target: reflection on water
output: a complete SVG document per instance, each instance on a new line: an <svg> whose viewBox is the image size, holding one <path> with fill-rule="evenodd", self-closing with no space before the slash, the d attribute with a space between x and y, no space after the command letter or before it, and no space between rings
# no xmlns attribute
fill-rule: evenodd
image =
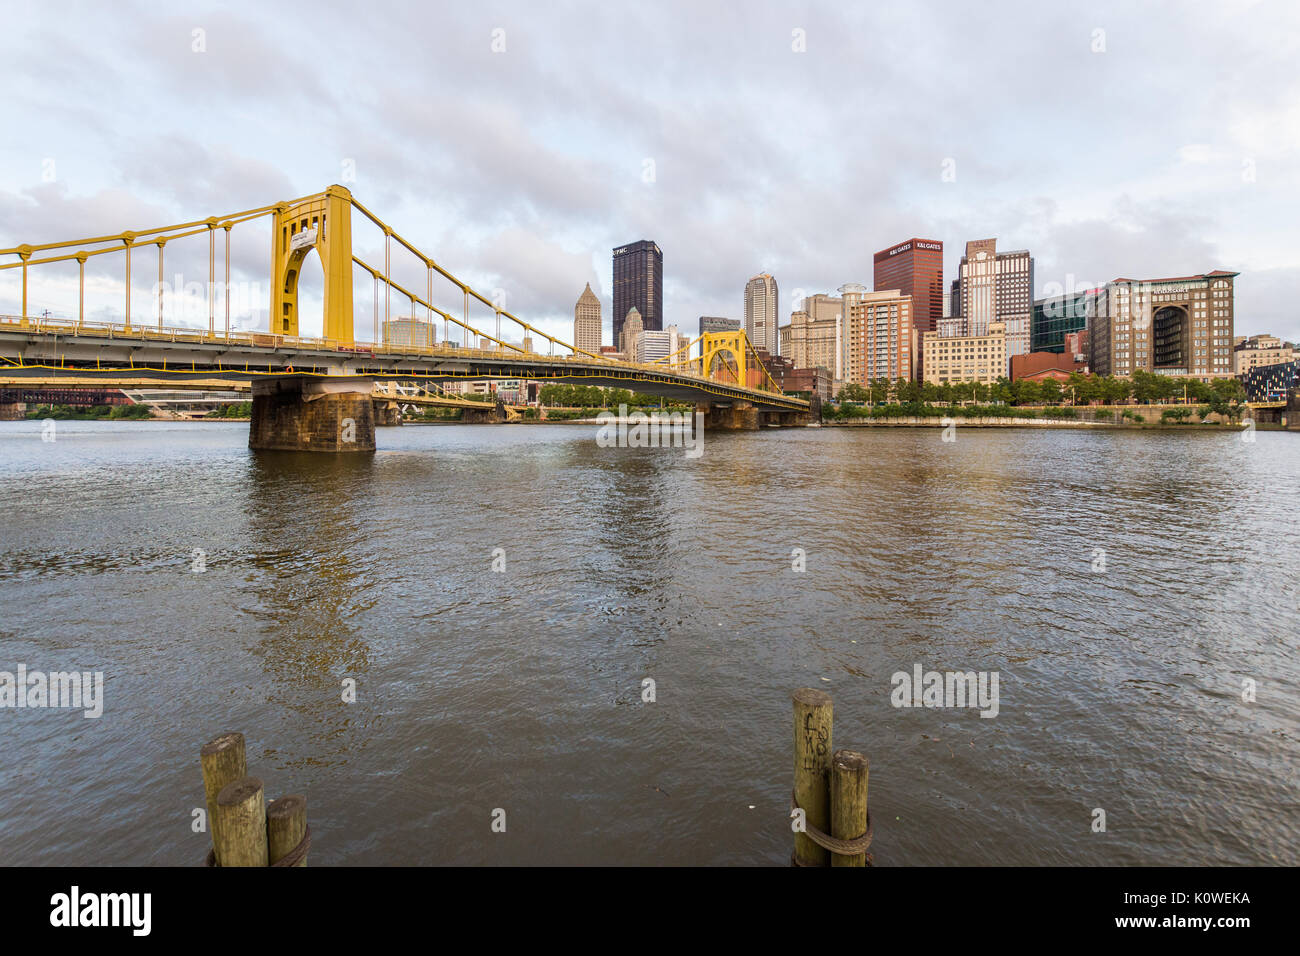
<svg viewBox="0 0 1300 956"><path fill-rule="evenodd" d="M322 863L786 863L789 853L790 691L805 684L830 690L837 706L834 743L870 754L876 863L1296 863L1300 552L1294 537L1300 445L1294 435L1259 433L1253 446L1221 433L1105 434L962 429L950 445L934 431L822 429L707 436L703 458L687 460L680 449L601 449L590 425L381 428L374 457L249 452L244 424L61 423L56 443L41 443L38 423L0 423L0 492L6 505L0 547L0 669L102 669L107 703L100 721L63 711L0 710L4 733L0 828L5 863L194 863L206 837L189 832L190 810L202 802L196 749L221 730L242 729L270 794L308 793L316 859ZM1000 714L890 706L891 674L915 666L1000 673ZM495 807L508 811L507 835L489 831ZM1107 809L1108 833L1091 833L1093 808ZM656 680L657 702L641 703L643 678ZM342 703L344 679L357 681L357 703ZM794 548L806 554L806 574L790 570ZM1256 702L1241 700L1245 679L1258 683Z"/></svg>
<svg viewBox="0 0 1300 956"><path fill-rule="evenodd" d="M310 754L286 755L281 766L294 769L308 763L343 765L351 751L362 748L383 723L378 714L368 718L336 705L342 698L342 680L363 681L370 664L370 649L362 629L352 622L371 611L375 601L369 579L383 570L368 564L356 553L364 544L366 505L372 494L373 459L368 456L252 451L244 507L250 562L258 573L249 574L242 589L245 617L254 624L260 640L248 650L262 661L262 670L270 682L268 703L295 711L304 726L315 726Z"/></svg>

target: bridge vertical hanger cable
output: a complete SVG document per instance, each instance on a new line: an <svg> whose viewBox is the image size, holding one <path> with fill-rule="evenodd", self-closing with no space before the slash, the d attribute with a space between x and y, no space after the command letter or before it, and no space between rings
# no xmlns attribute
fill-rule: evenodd
<svg viewBox="0 0 1300 956"><path fill-rule="evenodd" d="M85 277L85 255L80 253L76 257L79 264L79 308L78 315L77 332L80 333L84 321Z"/></svg>
<svg viewBox="0 0 1300 956"><path fill-rule="evenodd" d="M209 268L208 301L209 324L208 331L209 337L213 337L215 333L215 220L210 220L208 224L209 246Z"/></svg>
<svg viewBox="0 0 1300 956"><path fill-rule="evenodd" d="M228 221L224 224L225 236L225 253L224 257L225 277L223 292L223 296L225 316L225 341L229 343L230 331L230 247L232 224Z"/></svg>
<svg viewBox="0 0 1300 956"><path fill-rule="evenodd" d="M164 248L166 239L161 238L157 240L158 252L158 333L162 334L164 326Z"/></svg>
<svg viewBox="0 0 1300 956"><path fill-rule="evenodd" d="M132 240L128 234L123 237L125 253L125 312L124 323L125 329L129 334L131 323L130 309L131 287L131 248Z"/></svg>
<svg viewBox="0 0 1300 956"><path fill-rule="evenodd" d="M20 251L19 254L21 258L22 267L22 299L21 316L24 326L26 325L27 315L28 293L28 277L27 273L28 267L27 263L31 253Z"/></svg>

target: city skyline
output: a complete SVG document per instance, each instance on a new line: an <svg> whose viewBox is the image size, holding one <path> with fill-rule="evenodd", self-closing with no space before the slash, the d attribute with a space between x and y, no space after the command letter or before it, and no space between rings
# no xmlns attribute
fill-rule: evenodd
<svg viewBox="0 0 1300 956"><path fill-rule="evenodd" d="M397 12L389 63L391 97L372 103L349 94L362 65L350 56L271 55L290 18L276 13L212 9L131 26L139 5L106 11L83 7L87 33L120 50L131 65L115 88L93 81L104 54L74 39L67 62L40 89L24 89L14 103L15 121L27 134L0 146L0 220L13 243L110 231L139 221L177 221L222 207L215 196L232 196L249 207L314 191L336 180L389 210L392 220L475 284L501 289L510 307L561 336L571 326L573 296L588 281L603 304L612 301L608 250L630 236L653 236L668 255L663 321L683 326L700 314L735 315L735 285L757 272L772 272L794 302L797 293L831 292L846 280L869 283L872 254L904 235L945 240L944 277L954 275L962 241L996 235L1007 248L1030 248L1036 257L1036 298L1126 275L1180 275L1227 267L1238 272L1238 331L1300 339L1300 320L1288 306L1300 270L1287 253L1296 186L1280 173L1300 143L1294 87L1281 50L1260 48L1254 37L1295 35L1289 10L1242 3L1234 16L1168 16L1161 8L1081 12L1008 4L1008 15L987 22L973 11L940 11L961 43L933 34L926 26L939 10L915 6L865 14L823 10L795 17L775 6L757 6L741 23L697 10L688 31L670 31L671 13L584 16L582 30L566 15L548 18L521 6L484 18L464 11L443 12L436 31L426 13ZM363 52L377 48L367 31L349 34L346 7L326 3L293 29L323 52L341 48L340 34ZM48 42L48 30L18 11L0 49L20 69ZM646 67L631 77L599 45L574 40L636 31L647 46ZM1233 84L1219 84L1213 72L1192 69L1179 48L1209 48L1236 63ZM864 71L855 63L853 37L878 27L899 39ZM457 79L475 83L480 109L475 112L422 94ZM236 104L245 121L228 136L204 133L203 117ZM236 250L236 277L266 270L259 246ZM978 106L963 76L981 74L978 105L1015 91L1015 111ZM835 136L838 156L809 157L803 144L813 135ZM420 157L381 145L429 135L436 145ZM908 77L912 85L885 102L865 99L868 90ZM757 55L767 69L741 78L730 67L746 55ZM797 117L807 136L783 137L771 115ZM146 117L121 106L149 93L158 104ZM921 50L930 65L917 77L902 52ZM541 50L582 49L583 57L551 58L543 71ZM926 102L930 122L902 124L902 117ZM806 52L795 52L793 30L803 31ZM12 282L0 288L0 299L13 300Z"/></svg>

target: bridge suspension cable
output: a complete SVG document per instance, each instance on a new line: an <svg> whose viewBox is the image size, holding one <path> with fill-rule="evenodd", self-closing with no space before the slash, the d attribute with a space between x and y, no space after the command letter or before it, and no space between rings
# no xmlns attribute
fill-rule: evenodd
<svg viewBox="0 0 1300 956"><path fill-rule="evenodd" d="M525 349L500 339L500 320L503 316L519 325L527 337L531 332L550 342L552 356L557 345L575 355L581 354L597 361L608 362L608 358L573 346L539 329L492 301L452 273L394 230L382 219L354 198L351 205L385 234L386 256L385 269L381 272L354 254L352 259L373 276L408 297L410 301L438 314L447 322L456 324L468 333L493 342L502 347L527 355ZM426 264L429 271L429 299L423 298L392 280L387 253L388 240L393 240ZM432 304L432 276L435 272L460 289L464 297L464 319L459 319ZM470 297L494 310L497 320L496 335L489 335L472 326L468 320Z"/></svg>

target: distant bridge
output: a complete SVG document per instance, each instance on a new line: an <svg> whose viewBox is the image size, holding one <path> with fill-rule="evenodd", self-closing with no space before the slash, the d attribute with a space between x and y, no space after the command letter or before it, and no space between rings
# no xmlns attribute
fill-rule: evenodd
<svg viewBox="0 0 1300 956"><path fill-rule="evenodd" d="M618 387L697 405L710 427L745 428L804 422L812 409L808 401L781 393L743 332L706 335L672 357L651 364L616 361L566 344L495 304L418 250L339 186L331 186L322 193L239 213L142 231L0 249L0 270L21 270L22 313L0 317L0 372L8 382L77 383L124 388L149 386L221 388L243 381L254 395L250 447L340 451L374 450L372 397L378 382L395 380L425 384L488 379L511 379ZM176 328L164 324L165 297L159 291L157 323L133 323L130 303L132 250L155 245L161 291L166 243L205 233L209 240L208 328ZM230 329L230 232L236 225L268 216L272 224L271 331L243 331ZM28 274L33 267L71 261L79 263L79 304L77 317L32 316L28 308ZM91 257L115 253L123 255L125 284L123 323L89 321L85 315L85 264ZM383 285L384 330L390 329L392 291L409 301L410 315L424 309L430 331L445 323L442 344L401 345L380 334L379 286ZM303 259L315 248L324 270L323 336L299 336L298 285ZM384 268L376 268L352 252L351 217L354 208L381 229L384 237ZM355 337L354 269L368 275L375 287L372 342ZM395 282L390 268L393 242L420 261L428 272L424 295ZM435 275L451 283L464 300L460 317L432 304ZM217 329L216 234L225 233L225 323ZM545 355L501 338L502 319L519 326L526 346L536 339L548 343ZM495 335L470 323L471 300L492 309ZM451 342L453 325L463 341ZM698 343L700 357L689 358Z"/></svg>

